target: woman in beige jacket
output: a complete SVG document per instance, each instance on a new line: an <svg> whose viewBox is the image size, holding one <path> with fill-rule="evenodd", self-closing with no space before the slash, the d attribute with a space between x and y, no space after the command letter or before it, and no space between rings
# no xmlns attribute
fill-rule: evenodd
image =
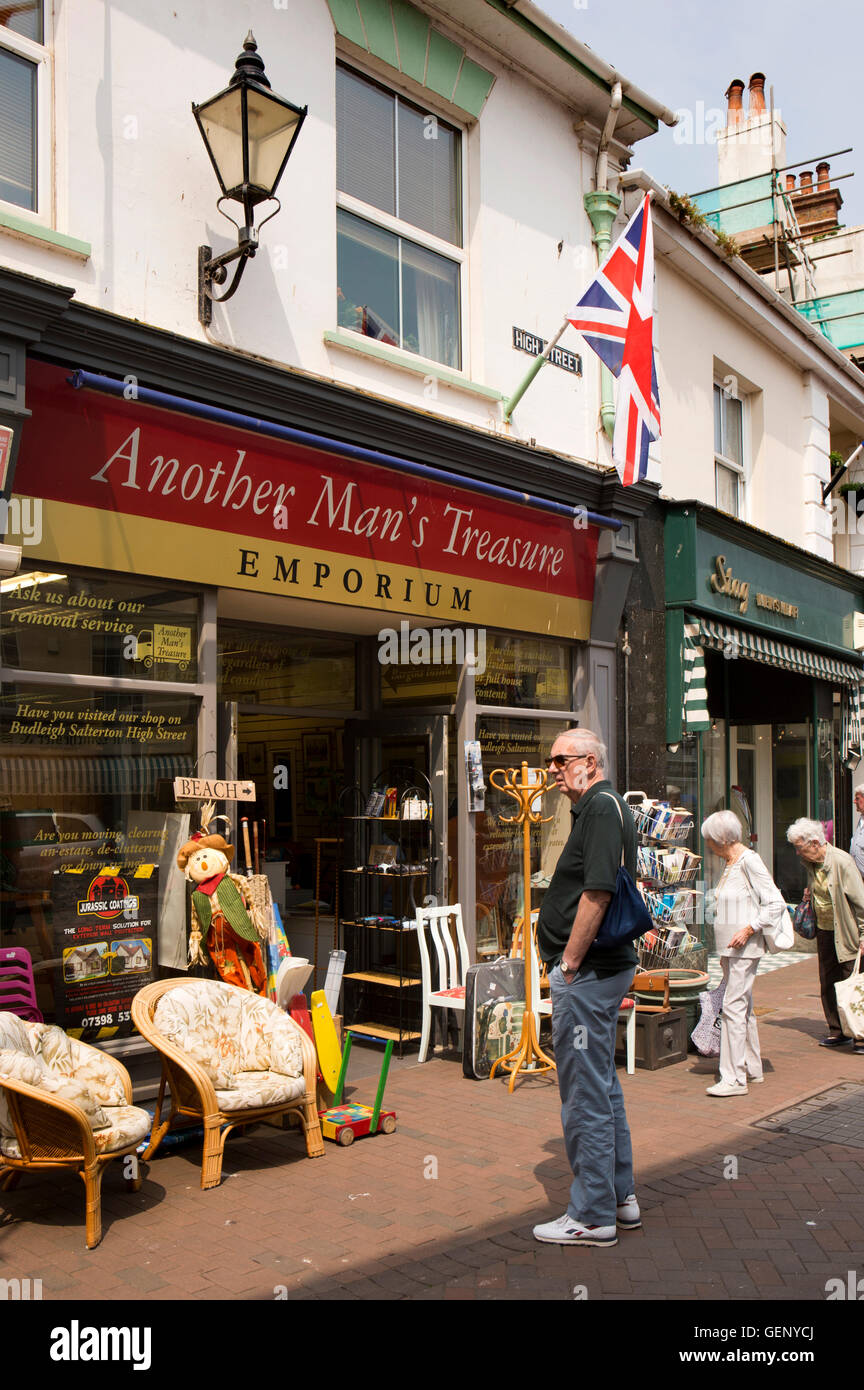
<svg viewBox="0 0 864 1390"><path fill-rule="evenodd" d="M819 1044L828 1047L840 1046L850 1041L843 1034L836 1001L835 985L851 974L859 951L864 950L864 882L855 862L849 854L827 843L822 825L817 821L801 818L787 829L787 838L807 868L808 883L806 891L814 909L822 1005L829 1031ZM864 1055L864 1043L855 1043L854 1052Z"/></svg>

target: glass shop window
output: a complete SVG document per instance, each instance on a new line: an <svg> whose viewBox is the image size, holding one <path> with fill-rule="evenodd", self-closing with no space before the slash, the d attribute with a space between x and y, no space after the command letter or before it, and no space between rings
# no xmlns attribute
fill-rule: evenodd
<svg viewBox="0 0 864 1390"><path fill-rule="evenodd" d="M475 684L477 704L541 709L572 710L572 649L565 644L524 637L489 633L486 639L486 667L484 673L477 675Z"/></svg>
<svg viewBox="0 0 864 1390"><path fill-rule="evenodd" d="M190 816L177 808L172 779L194 772L198 705L192 697L95 691L82 686L46 687L6 683L0 705L0 945L26 948L33 961L38 1004L46 1020L98 1040L131 1033L130 1001L136 990L166 969L183 969L186 962L186 899L184 879L174 864L178 847L190 836Z"/></svg>
<svg viewBox="0 0 864 1390"><path fill-rule="evenodd" d="M219 662L219 699L247 704L351 710L356 707L355 686L355 643L338 637L321 636L220 621L218 642Z"/></svg>
<svg viewBox="0 0 864 1390"><path fill-rule="evenodd" d="M198 595L141 579L128 581L101 572L87 573L35 569L0 581L0 665L11 669L85 675L116 676L149 681L193 682L197 681Z"/></svg>

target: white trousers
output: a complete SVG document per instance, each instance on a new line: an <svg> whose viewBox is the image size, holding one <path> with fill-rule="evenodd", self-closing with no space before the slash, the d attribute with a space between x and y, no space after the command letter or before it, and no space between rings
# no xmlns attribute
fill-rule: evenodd
<svg viewBox="0 0 864 1390"><path fill-rule="evenodd" d="M763 1070L756 1019L753 1010L752 992L761 957L738 957L722 956L721 960L726 988L722 1008L721 1047L719 1068L721 1080L726 1083L746 1084L748 1078L761 1076Z"/></svg>

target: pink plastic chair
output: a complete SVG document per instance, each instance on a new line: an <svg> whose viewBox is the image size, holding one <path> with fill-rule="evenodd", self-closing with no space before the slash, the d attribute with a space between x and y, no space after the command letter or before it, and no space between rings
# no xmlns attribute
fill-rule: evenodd
<svg viewBox="0 0 864 1390"><path fill-rule="evenodd" d="M0 1011L13 1013L31 1022L44 1022L43 1015L37 1006L32 961L29 951L22 948L0 948Z"/></svg>

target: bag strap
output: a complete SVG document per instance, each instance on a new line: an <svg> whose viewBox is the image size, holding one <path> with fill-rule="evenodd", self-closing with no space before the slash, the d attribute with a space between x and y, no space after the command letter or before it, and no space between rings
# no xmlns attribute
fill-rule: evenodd
<svg viewBox="0 0 864 1390"><path fill-rule="evenodd" d="M624 867L625 861L624 830L624 825L623 816L619 802L616 796L609 792L600 792L600 795L605 796L609 799L612 799L618 812L622 830L622 843L621 862L620 867Z"/></svg>

